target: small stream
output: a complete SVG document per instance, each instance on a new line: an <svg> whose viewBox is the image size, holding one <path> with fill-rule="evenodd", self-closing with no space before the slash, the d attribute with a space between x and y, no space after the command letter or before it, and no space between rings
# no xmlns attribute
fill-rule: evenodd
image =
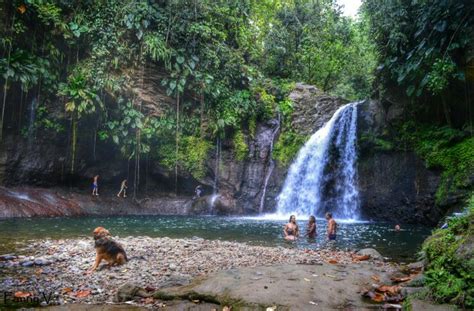
<svg viewBox="0 0 474 311"><path fill-rule="evenodd" d="M344 250L348 249L352 250L369 247L377 249L381 254L395 261L400 261L404 262L416 260L416 255L422 242L430 233L430 229L419 225L403 225L401 232L395 232L392 224L359 222L349 223L339 222L338 241L329 243L325 241L325 231L326 221L317 219L317 229L318 235L315 241L301 238L295 243L286 242L282 237L282 229L287 220L243 217L191 216L130 216L96 217L90 216L71 218L25 218L0 220L0 254L18 251L31 240L44 239L48 238L59 239L83 237L91 238L91 231L98 226L103 226L110 230L119 240L121 236L145 236L156 237L189 238L196 236L207 239L215 239L248 243L255 245L307 248L335 248ZM305 231L306 221L300 220L298 224L303 235Z"/></svg>

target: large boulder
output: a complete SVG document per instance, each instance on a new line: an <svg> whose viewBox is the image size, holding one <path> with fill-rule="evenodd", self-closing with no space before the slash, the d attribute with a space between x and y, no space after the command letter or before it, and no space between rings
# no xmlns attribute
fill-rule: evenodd
<svg viewBox="0 0 474 311"><path fill-rule="evenodd" d="M303 135L310 135L323 126L332 116L337 109L348 102L348 101L339 97L331 96L323 92L314 86L301 83L297 83L293 91L289 94L289 98L293 103L294 113L293 111L291 122L291 128Z"/></svg>
<svg viewBox="0 0 474 311"><path fill-rule="evenodd" d="M372 258L371 259L379 260L383 260L384 259L382 255L376 250L372 248L366 248L358 251L356 254L360 256L364 256L368 255Z"/></svg>

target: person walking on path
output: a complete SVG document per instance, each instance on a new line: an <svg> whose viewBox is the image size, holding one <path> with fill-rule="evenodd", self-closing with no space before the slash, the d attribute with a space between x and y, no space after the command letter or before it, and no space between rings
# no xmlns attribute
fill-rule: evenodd
<svg viewBox="0 0 474 311"><path fill-rule="evenodd" d="M328 212L327 212L325 216L326 220L328 221L327 234L328 240L334 240L336 239L337 225L336 221L332 218L332 213Z"/></svg>
<svg viewBox="0 0 474 311"><path fill-rule="evenodd" d="M92 191L92 195L99 196L98 191L98 183L99 175L95 175L93 178L92 189L93 189Z"/></svg>
<svg viewBox="0 0 474 311"><path fill-rule="evenodd" d="M124 179L121 184L121 187L119 193L118 192L117 197L121 197L121 196L123 192L123 198L124 198L128 197L126 195L126 189L128 188L127 185L127 179Z"/></svg>

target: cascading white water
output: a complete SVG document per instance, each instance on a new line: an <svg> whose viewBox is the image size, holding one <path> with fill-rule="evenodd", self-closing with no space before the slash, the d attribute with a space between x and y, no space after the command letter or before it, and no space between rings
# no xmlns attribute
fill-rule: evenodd
<svg viewBox="0 0 474 311"><path fill-rule="evenodd" d="M314 134L299 152L297 158L291 166L282 191L278 198L277 213L283 215L293 214L322 216L327 211L331 211L336 218L357 220L359 213L359 197L356 184L357 180L356 160L357 156L356 148L357 114L357 103L351 103L339 108L328 122Z"/></svg>
<svg viewBox="0 0 474 311"><path fill-rule="evenodd" d="M36 118L37 100L37 98L33 98L31 103L30 110L28 129L28 134L31 135L34 130Z"/></svg>
<svg viewBox="0 0 474 311"><path fill-rule="evenodd" d="M220 166L221 148L221 143L219 137L217 137L216 142L216 149L215 168L215 173L213 187L213 194L217 194L218 193L219 173Z"/></svg>

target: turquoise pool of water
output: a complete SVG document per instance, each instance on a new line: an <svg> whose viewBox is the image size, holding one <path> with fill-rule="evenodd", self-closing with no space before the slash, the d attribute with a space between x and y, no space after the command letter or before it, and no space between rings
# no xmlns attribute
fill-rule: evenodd
<svg viewBox="0 0 474 311"><path fill-rule="evenodd" d="M328 243L325 238L326 221L317 219L317 238L313 240L302 238L295 242L286 242L282 237L282 230L286 220L237 217L195 216L127 216L99 217L87 216L89 217L59 218L30 218L0 220L0 254L14 251L19 249L29 241L48 238L57 239L84 237L91 238L91 231L98 226L106 227L115 237L134 236L167 237L174 238L186 238L197 237L230 241L243 242L254 245L308 248L312 249L328 247L344 250L352 250L369 247L377 249L382 255L396 261L404 262L414 260L423 240L430 234L430 228L418 225L403 225L401 231L397 232L393 229L393 224L381 223L339 223L337 241ZM298 221L301 233L306 231L306 221Z"/></svg>

